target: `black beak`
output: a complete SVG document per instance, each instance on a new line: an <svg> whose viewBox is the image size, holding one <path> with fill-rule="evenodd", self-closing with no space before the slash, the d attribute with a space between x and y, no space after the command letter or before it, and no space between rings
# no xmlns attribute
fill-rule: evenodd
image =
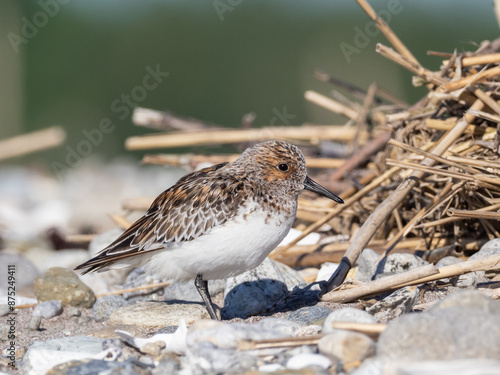
<svg viewBox="0 0 500 375"><path fill-rule="evenodd" d="M337 202L343 204L344 202L341 198L331 192L307 176L304 182L304 189L311 191L324 196Z"/></svg>

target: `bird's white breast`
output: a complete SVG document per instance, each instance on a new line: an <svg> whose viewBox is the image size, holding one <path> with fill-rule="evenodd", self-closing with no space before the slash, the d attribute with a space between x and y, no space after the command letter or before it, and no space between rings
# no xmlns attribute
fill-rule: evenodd
<svg viewBox="0 0 500 375"><path fill-rule="evenodd" d="M288 233L295 218L295 211L290 215L274 213L270 218L262 208L258 207L252 213L248 207L240 212L234 219L227 222L222 226L214 228L208 233L188 242L175 243L153 256L148 264L149 271L168 279L192 279L201 273L206 280L224 278L240 274L259 265L265 258L283 239Z"/></svg>

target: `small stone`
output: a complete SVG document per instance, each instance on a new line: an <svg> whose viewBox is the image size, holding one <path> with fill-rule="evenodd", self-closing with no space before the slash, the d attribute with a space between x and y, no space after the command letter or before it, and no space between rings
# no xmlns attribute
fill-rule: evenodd
<svg viewBox="0 0 500 375"><path fill-rule="evenodd" d="M56 316L62 314L63 310L61 302L57 300L51 300L49 301L43 302L36 305L34 309L33 314L41 317L45 319L49 319Z"/></svg>
<svg viewBox="0 0 500 375"><path fill-rule="evenodd" d="M94 305L92 309L93 318L98 322L104 321L108 320L112 313L120 307L128 305L127 301L122 297L118 295L109 295L98 299Z"/></svg>
<svg viewBox="0 0 500 375"><path fill-rule="evenodd" d="M1 324L0 327L0 341L8 341L9 331L9 326L5 324Z"/></svg>
<svg viewBox="0 0 500 375"><path fill-rule="evenodd" d="M457 307L473 309L475 311L480 311L500 316L500 301L490 299L475 290L466 290L462 291L458 291L448 295L445 298L434 305L429 310L430 312L445 309Z"/></svg>
<svg viewBox="0 0 500 375"><path fill-rule="evenodd" d="M174 325L178 325L181 319L185 320L186 324L190 325L197 320L210 318L204 305L191 303L187 304L175 303L169 304L162 302L140 302L133 305L125 306L119 308L112 313L109 320L111 324L118 325L118 324L133 325L145 328L159 328Z"/></svg>
<svg viewBox="0 0 500 375"><path fill-rule="evenodd" d="M321 325L316 325L312 324L310 325L302 326L294 332L294 336L298 337L302 336L306 336L315 335L321 333L321 332L323 328Z"/></svg>
<svg viewBox="0 0 500 375"><path fill-rule="evenodd" d="M442 258L434 265L438 268L442 267L456 264L461 263L464 261L454 256L447 256Z"/></svg>
<svg viewBox="0 0 500 375"><path fill-rule="evenodd" d="M241 340L255 340L279 338L289 336L280 329L271 329L267 323L261 324L254 324L234 323L232 324L214 321L198 321L190 327L187 337L187 346L191 348L202 342L209 342L219 348L235 350L238 348L238 342Z"/></svg>
<svg viewBox="0 0 500 375"><path fill-rule="evenodd" d="M400 317L390 322L379 338L377 346L377 356L382 359L390 361L412 361L445 360L471 358L488 358L495 359L500 358L500 315L493 314L476 309L455 306L421 313L411 313Z"/></svg>
<svg viewBox="0 0 500 375"><path fill-rule="evenodd" d="M7 304L0 304L0 317L2 317L12 312L9 305Z"/></svg>
<svg viewBox="0 0 500 375"><path fill-rule="evenodd" d="M385 274L385 275L401 273L429 264L428 262L419 257L412 254L404 253L395 253L389 255L385 258L378 264L376 269L375 276L379 274Z"/></svg>
<svg viewBox="0 0 500 375"><path fill-rule="evenodd" d="M325 322L326 317L332 313L332 311L326 307L318 306L306 306L294 311L289 314L288 319L301 325L311 325L309 324L317 325L321 325Z"/></svg>
<svg viewBox="0 0 500 375"><path fill-rule="evenodd" d="M285 367L282 365L278 363L268 363L270 364L265 364L261 366L258 368L259 372L265 372L273 373L277 372L278 373L282 373L283 370L285 370Z"/></svg>
<svg viewBox="0 0 500 375"><path fill-rule="evenodd" d="M67 269L54 267L49 269L43 276L37 278L34 283L34 293L39 301L43 302L55 299L61 301L63 307L70 305L78 307L88 308L92 307L96 299L94 293L89 287L79 280L78 276L72 271Z"/></svg>
<svg viewBox="0 0 500 375"><path fill-rule="evenodd" d="M94 356L102 351L102 343L105 339L83 336L73 336L43 341L35 341L29 348L24 358L23 369L22 373L37 374L45 374L50 369L59 364L70 361L81 360ZM54 374L65 373L74 373L72 372L54 372ZM82 373L99 373L99 371L94 372L81 372ZM80 372L73 372L76 374Z"/></svg>
<svg viewBox="0 0 500 375"><path fill-rule="evenodd" d="M493 239L482 246L480 250L471 256L469 257L468 261L476 260L495 255L500 255L500 239ZM492 278L500 274L500 272L497 268L492 270L484 271L478 271L471 273L478 278L486 277L488 278Z"/></svg>
<svg viewBox="0 0 500 375"><path fill-rule="evenodd" d="M273 306L276 302L288 295L288 290L283 277L279 269L271 259L266 258L264 262L256 268L235 277L228 278L226 283L224 307L222 311L223 318L230 319L238 317L243 318L262 313Z"/></svg>
<svg viewBox="0 0 500 375"><path fill-rule="evenodd" d="M410 311L417 302L419 295L419 288L415 286L408 286L397 290L382 299L366 309L369 314L373 315L376 320L381 323L384 323Z"/></svg>
<svg viewBox="0 0 500 375"><path fill-rule="evenodd" d="M354 279L361 281L366 282L372 281L372 277L375 273L380 255L373 250L368 248L362 251L357 261L358 269Z"/></svg>
<svg viewBox="0 0 500 375"><path fill-rule="evenodd" d="M210 342L201 342L194 346L187 353L187 355L184 359L185 364L183 367L189 368L192 373L199 374L220 374L231 373L235 374L244 373L256 367L259 360L257 356L247 351L239 351L219 348Z"/></svg>
<svg viewBox="0 0 500 375"><path fill-rule="evenodd" d="M153 343L147 343L143 346L140 349L141 352L145 354L154 355L152 356L157 356L160 354L161 350L165 348L166 347L165 342L161 341L157 341Z"/></svg>
<svg viewBox="0 0 500 375"><path fill-rule="evenodd" d="M269 330L283 334L285 336L293 336L297 330L301 327L301 325L293 321L285 319L275 318L269 317L271 318L265 318L258 322L257 325L262 327L265 330Z"/></svg>
<svg viewBox="0 0 500 375"><path fill-rule="evenodd" d="M367 323L376 323L376 321L370 314L363 310L357 309L351 307L348 307L333 311L326 319L323 328L323 333L328 333L336 331L332 326L333 323L338 322L344 322Z"/></svg>
<svg viewBox="0 0 500 375"><path fill-rule="evenodd" d="M151 374L151 370L154 366L139 362L134 357L122 362L97 359L91 359L73 360L59 364L51 368L47 373L53 375L79 375L102 374L121 374L126 375L130 374L147 375Z"/></svg>
<svg viewBox="0 0 500 375"><path fill-rule="evenodd" d="M32 315L30 321L29 325L29 329L32 331L36 331L40 329L41 323L41 316L37 315Z"/></svg>
<svg viewBox="0 0 500 375"><path fill-rule="evenodd" d="M362 361L375 353L375 342L369 337L361 333L343 330L338 330L329 334L328 334L321 338L318 344L318 348L320 353L330 358L334 358L338 359L345 364L348 364L357 361Z"/></svg>
<svg viewBox="0 0 500 375"><path fill-rule="evenodd" d="M330 359L320 354L299 354L293 357L288 360L286 364L286 368L292 370L298 370L306 368L313 368L328 369L332 364Z"/></svg>
<svg viewBox="0 0 500 375"><path fill-rule="evenodd" d="M71 317L80 317L81 315L81 311L79 308L71 306L70 306L65 309L67 315Z"/></svg>

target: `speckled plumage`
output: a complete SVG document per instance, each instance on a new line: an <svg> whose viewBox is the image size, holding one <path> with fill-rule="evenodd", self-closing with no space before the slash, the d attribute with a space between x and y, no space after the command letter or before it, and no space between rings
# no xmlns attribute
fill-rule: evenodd
<svg viewBox="0 0 500 375"><path fill-rule="evenodd" d="M90 260L76 268L84 273L104 270L122 265L138 266L148 262L148 269L162 277L176 279L192 279L198 276L202 280L233 276L259 265L287 234L295 219L298 193L305 188L315 191L342 203L340 199L308 178L303 154L296 146L280 141L269 141L249 148L234 162L220 164L191 173L183 177L173 186L159 195L145 214L115 241Z"/></svg>

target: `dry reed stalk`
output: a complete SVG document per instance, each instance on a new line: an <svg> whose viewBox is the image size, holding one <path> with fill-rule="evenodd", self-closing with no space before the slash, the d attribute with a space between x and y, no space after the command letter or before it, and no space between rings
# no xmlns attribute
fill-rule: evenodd
<svg viewBox="0 0 500 375"><path fill-rule="evenodd" d="M118 214L109 214L110 217L115 224L119 227L125 230L129 228L132 224L131 222L122 215Z"/></svg>
<svg viewBox="0 0 500 375"><path fill-rule="evenodd" d="M500 53L494 53L490 54L474 56L462 57L460 62L462 67L469 67L475 65L484 65L498 63L500 62ZM448 60L445 60L441 63L446 64L450 63L449 62ZM456 67L456 64L451 65Z"/></svg>
<svg viewBox="0 0 500 375"><path fill-rule="evenodd" d="M66 131L61 127L51 127L42 130L16 136L11 138L0 140L0 161L29 154L43 150L60 146L66 138Z"/></svg>
<svg viewBox="0 0 500 375"><path fill-rule="evenodd" d="M289 337L273 339L253 340L240 340L237 345L238 350L253 350L274 348L283 347L293 347L305 345L317 345L318 341L325 335L321 334L314 335L303 336L293 337Z"/></svg>
<svg viewBox="0 0 500 375"><path fill-rule="evenodd" d="M221 128L214 125L205 123L195 119L179 117L169 112L163 111L159 111L151 109L139 107L136 107L133 113L132 120L135 125L142 126L159 130L178 130L186 132L194 132L211 128L214 129L219 129Z"/></svg>
<svg viewBox="0 0 500 375"><path fill-rule="evenodd" d="M446 80L438 76L434 73L424 68L420 64L416 64L410 60L406 57L402 55L390 48L379 43L378 43L376 47L376 52L389 59L402 66L414 74L433 84L437 86L441 86L446 84Z"/></svg>
<svg viewBox="0 0 500 375"><path fill-rule="evenodd" d="M440 89L446 92L452 92L463 88L471 85L475 83L479 83L486 80L494 77L500 75L500 67L495 67L488 69L456 81L450 82L442 85Z"/></svg>
<svg viewBox="0 0 500 375"><path fill-rule="evenodd" d="M363 297L379 294L390 290L396 286L409 283L437 274L439 271L434 265L430 264L406 272L386 277L370 282L366 283L361 286L355 288L344 290L334 290L322 296L322 301L344 303L356 300Z"/></svg>
<svg viewBox="0 0 500 375"><path fill-rule="evenodd" d="M438 268L438 272L437 274L425 277L395 286L395 290L410 285L416 285L447 278L453 277L472 272L479 271L484 271L498 269L500 268L500 254L474 260L469 260L465 262L442 267Z"/></svg>
<svg viewBox="0 0 500 375"><path fill-rule="evenodd" d="M332 112L343 115L354 121L356 121L359 115L357 111L335 100L320 94L314 91L309 90L305 92L305 99L311 102Z"/></svg>
<svg viewBox="0 0 500 375"><path fill-rule="evenodd" d="M344 126L302 126L298 127L269 127L258 129L226 130L222 131L200 131L195 133L191 133L187 137L185 133L160 134L147 136L139 136L129 137L125 143L126 150L133 150L182 147L199 145L216 144L227 144L245 142L262 141L279 139L290 140L305 140L314 142L319 139L326 140L351 141L357 131L353 128L347 128ZM367 137L363 133L362 137Z"/></svg>
<svg viewBox="0 0 500 375"><path fill-rule="evenodd" d="M339 266L331 277L321 294L328 292L341 284L344 280L348 272L370 240L381 225L388 217L395 208L399 205L422 178L424 175L424 171L414 171L411 176L401 183L398 187L369 217L354 237L349 248L346 253ZM469 114L465 114L457 123L455 127L446 133L436 144L431 153L438 156L442 155L462 134L468 125L475 118ZM434 166L435 160L426 157L421 163L422 166ZM484 104L477 99L471 107L474 110L482 110Z"/></svg>
<svg viewBox="0 0 500 375"><path fill-rule="evenodd" d="M379 17L372 7L369 4L366 0L355 0L360 6L368 15L375 23L377 27L381 30L384 35L388 40L400 54L410 61L415 65L420 65L418 61L414 56L402 42L383 19Z"/></svg>

